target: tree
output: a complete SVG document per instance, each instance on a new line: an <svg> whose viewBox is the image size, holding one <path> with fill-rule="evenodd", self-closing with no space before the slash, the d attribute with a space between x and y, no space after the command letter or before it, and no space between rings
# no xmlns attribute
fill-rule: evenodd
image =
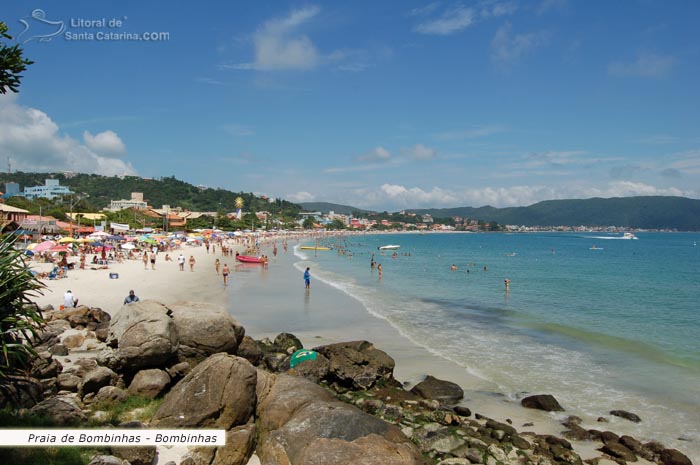
<svg viewBox="0 0 700 465"><path fill-rule="evenodd" d="M18 45L10 46L0 42L0 93L6 94L8 90L17 93L22 76L21 73L25 70L27 66L32 64L33 62L22 57L23 50ZM12 40L11 36L7 34L8 28L4 22L0 21L0 39Z"/></svg>
<svg viewBox="0 0 700 465"><path fill-rule="evenodd" d="M308 217L306 218L305 218L302 224L303 228L306 229L314 229L315 223L313 218L309 217Z"/></svg>
<svg viewBox="0 0 700 465"><path fill-rule="evenodd" d="M44 320L37 306L30 301L30 296L41 294L42 290L45 286L34 276L26 265L21 252L14 248L14 243L17 238L9 235L0 238L0 350L0 387L10 383L13 375L17 374L27 367L29 360L35 353L30 342L44 324Z"/></svg>

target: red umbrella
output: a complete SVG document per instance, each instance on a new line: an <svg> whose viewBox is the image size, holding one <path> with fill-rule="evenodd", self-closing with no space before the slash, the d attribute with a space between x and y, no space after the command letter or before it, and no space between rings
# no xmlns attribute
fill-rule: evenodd
<svg viewBox="0 0 700 465"><path fill-rule="evenodd" d="M50 249L51 252L67 252L69 249L67 245L59 245Z"/></svg>

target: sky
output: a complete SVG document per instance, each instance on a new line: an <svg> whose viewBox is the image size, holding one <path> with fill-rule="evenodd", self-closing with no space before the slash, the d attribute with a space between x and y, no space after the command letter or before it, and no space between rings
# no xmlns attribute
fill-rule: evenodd
<svg viewBox="0 0 700 465"><path fill-rule="evenodd" d="M382 211L463 206L523 206L550 199L671 195L700 199L700 2L689 0L552 0L256 2L76 1L67 2L3 0L0 17L33 64L27 68L18 94L0 95L0 169L28 171L71 171L109 175L170 176L198 185L255 193L297 202L323 201Z"/></svg>

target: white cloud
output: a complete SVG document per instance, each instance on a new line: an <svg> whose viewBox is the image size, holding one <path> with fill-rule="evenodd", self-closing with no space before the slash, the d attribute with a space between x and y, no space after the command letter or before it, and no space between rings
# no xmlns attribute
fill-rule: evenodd
<svg viewBox="0 0 700 465"><path fill-rule="evenodd" d="M223 126L224 130L231 135L237 137L243 137L255 135L255 131L251 127L244 125L233 123Z"/></svg>
<svg viewBox="0 0 700 465"><path fill-rule="evenodd" d="M510 64L517 61L535 49L545 44L547 40L547 35L543 32L538 32L519 34L513 34L511 23L506 23L498 29L491 43L492 59L496 62L503 64Z"/></svg>
<svg viewBox="0 0 700 465"><path fill-rule="evenodd" d="M84 130L83 137L86 146L93 151L101 155L112 156L114 157L126 154L126 148L123 142L117 134L110 130L109 130L93 135L89 132Z"/></svg>
<svg viewBox="0 0 700 465"><path fill-rule="evenodd" d="M435 134L434 137L440 140L474 139L475 138L485 137L507 131L502 126L475 126L470 128L443 132Z"/></svg>
<svg viewBox="0 0 700 465"><path fill-rule="evenodd" d="M249 69L263 71L288 70L306 70L315 68L321 62L321 57L317 49L309 37L297 31L299 27L314 17L320 12L320 8L316 6L311 6L292 11L288 16L267 21L253 36L253 40L255 51L255 62L225 66L240 69Z"/></svg>
<svg viewBox="0 0 700 465"><path fill-rule="evenodd" d="M93 136L88 133L84 134L87 143L83 144L79 141L61 133L56 123L45 113L37 109L26 107L16 103L16 95L2 95L0 99L0 153L11 155L13 168L23 171L42 172L61 171L65 170L106 175L129 174L137 174L130 163L109 155L117 153L121 155L125 152L125 147L117 135L111 131L106 131ZM105 149L110 153L101 153Z"/></svg>
<svg viewBox="0 0 700 465"><path fill-rule="evenodd" d="M361 162L377 163L381 163L389 161L392 157L391 152L383 147L379 146L371 151L365 154L358 156L357 160Z"/></svg>
<svg viewBox="0 0 700 465"><path fill-rule="evenodd" d="M512 1L502 2L492 0L488 1L484 1L481 6L481 13L482 17L486 18L493 17L497 17L514 14L517 11L518 7L516 3Z"/></svg>
<svg viewBox="0 0 700 465"><path fill-rule="evenodd" d="M674 153L675 160L670 164L670 168L676 169L683 174L688 175L696 175L700 174L700 150L692 150L675 154Z"/></svg>
<svg viewBox="0 0 700 465"><path fill-rule="evenodd" d="M676 63L676 59L671 56L665 56L652 53L640 53L636 61L630 62L614 62L608 65L608 73L613 76L620 77L635 77L658 78L663 78L669 74Z"/></svg>
<svg viewBox="0 0 700 465"><path fill-rule="evenodd" d="M315 200L315 196L309 192L303 191L302 191L285 195L286 199L290 201L295 203L304 202L310 202Z"/></svg>
<svg viewBox="0 0 700 465"><path fill-rule="evenodd" d="M437 18L431 18L417 25L413 31L423 34L436 35L449 35L460 31L468 27L474 23L476 14L473 9L460 6L450 8L445 11Z"/></svg>
<svg viewBox="0 0 700 465"><path fill-rule="evenodd" d="M427 160L431 159L435 157L437 153L435 149L427 147L422 144L418 144L404 151L412 158L419 160Z"/></svg>

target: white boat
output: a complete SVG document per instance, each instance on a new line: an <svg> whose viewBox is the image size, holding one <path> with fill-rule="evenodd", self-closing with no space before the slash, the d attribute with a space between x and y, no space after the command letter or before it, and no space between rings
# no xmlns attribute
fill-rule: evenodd
<svg viewBox="0 0 700 465"><path fill-rule="evenodd" d="M630 232L627 232L623 233L622 239L629 240L638 240L639 238L632 233Z"/></svg>
<svg viewBox="0 0 700 465"><path fill-rule="evenodd" d="M378 247L378 250L396 250L400 248L400 245L384 245L386 246L382 246Z"/></svg>

